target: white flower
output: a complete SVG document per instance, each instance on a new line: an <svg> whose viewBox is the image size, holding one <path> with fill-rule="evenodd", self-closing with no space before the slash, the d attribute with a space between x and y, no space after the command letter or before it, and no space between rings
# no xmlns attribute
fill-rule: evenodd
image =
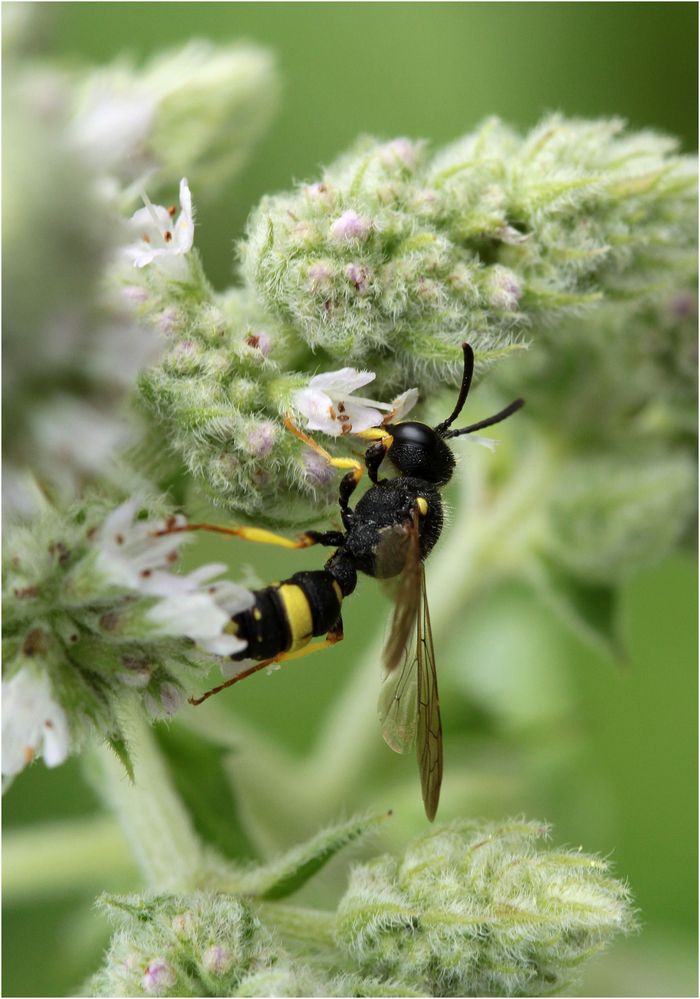
<svg viewBox="0 0 700 999"><path fill-rule="evenodd" d="M178 636L183 635L195 641L199 646L215 655L228 656L240 651L246 647L246 642L235 635L226 633L232 613L216 602L216 593L193 591L161 600L146 613L157 634ZM244 591L243 598L235 603L236 613L251 606L254 598L250 591ZM229 599L228 606L233 604Z"/></svg>
<svg viewBox="0 0 700 999"><path fill-rule="evenodd" d="M322 373L311 378L307 387L294 393L292 400L294 406L306 419L308 429L322 431L332 436L337 436L360 432L403 417L418 400L418 389L407 390L390 404L350 395L357 389L373 381L376 377L374 373L346 367L337 371Z"/></svg>
<svg viewBox="0 0 700 999"><path fill-rule="evenodd" d="M206 564L186 575L178 575L168 570L178 558L179 547L192 535L182 532L156 536L167 524L162 521L133 521L140 503L133 498L120 506L106 518L94 541L98 549L95 566L108 583L144 594L163 598L146 613L156 633L190 638L205 650L217 655L226 656L242 650L247 643L225 630L232 616L254 605L254 596L250 590L229 580L211 581L227 569L226 565L218 563ZM182 527L186 522L183 516L172 518L171 527Z"/></svg>
<svg viewBox="0 0 700 999"><path fill-rule="evenodd" d="M10 776L19 773L35 756L42 755L47 766L54 767L62 763L68 755L70 746L68 722L63 709L54 698L50 681L46 672L24 667L2 685L3 712L2 717L2 774Z"/></svg>
<svg viewBox="0 0 700 999"><path fill-rule="evenodd" d="M183 178L180 183L180 214L174 222L176 211L174 206L168 208L152 204L144 194L144 207L135 212L130 221L131 227L136 231L137 239L124 250L125 254L137 268L144 267L157 259L163 263L173 262L190 250L193 244L194 234L194 226L192 200L187 180Z"/></svg>
<svg viewBox="0 0 700 999"><path fill-rule="evenodd" d="M160 521L133 521L140 505L138 500L132 499L122 504L109 515L98 530L94 538L97 553L95 566L106 582L118 587L135 590L147 595L167 596L182 590L184 577L176 576L169 570L177 559L180 546L192 537L184 532L164 535L159 537L153 535L166 524ZM179 516L172 521L172 526L183 526L186 518Z"/></svg>

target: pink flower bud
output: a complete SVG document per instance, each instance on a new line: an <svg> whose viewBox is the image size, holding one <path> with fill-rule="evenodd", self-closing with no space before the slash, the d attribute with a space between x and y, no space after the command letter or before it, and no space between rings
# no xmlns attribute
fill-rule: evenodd
<svg viewBox="0 0 700 999"><path fill-rule="evenodd" d="M356 263L351 263L346 268L345 272L346 276L358 293L362 295L366 294L370 287L371 275L369 268Z"/></svg>
<svg viewBox="0 0 700 999"><path fill-rule="evenodd" d="M309 266L308 275L312 291L328 290L332 282L332 272L329 266L321 260Z"/></svg>
<svg viewBox="0 0 700 999"><path fill-rule="evenodd" d="M264 331L258 331L249 333L245 342L249 348L259 351L262 356L267 357L271 351L272 345L272 339L270 335Z"/></svg>
<svg viewBox="0 0 700 999"><path fill-rule="evenodd" d="M262 421L250 427L246 434L246 446L249 451L257 457L264 457L270 453L277 435L277 429L274 423L270 421Z"/></svg>
<svg viewBox="0 0 700 999"><path fill-rule="evenodd" d="M366 239L371 229L371 221L352 210L347 210L331 225L330 233L333 238L339 241L348 241L356 240L361 241Z"/></svg>
<svg viewBox="0 0 700 999"><path fill-rule="evenodd" d="M414 168L416 160L416 146L406 138L402 137L390 142L381 147L379 151L380 158L383 164L388 167L392 167L396 165L402 165L409 168Z"/></svg>
<svg viewBox="0 0 700 999"><path fill-rule="evenodd" d="M508 268L497 265L492 267L487 282L487 293L489 304L495 308L511 311L515 310L522 295L522 285L517 275Z"/></svg>
<svg viewBox="0 0 700 999"><path fill-rule="evenodd" d="M157 996L162 995L175 984L176 976L174 969L162 958L155 958L149 964L143 977L142 982L144 990L147 994Z"/></svg>
<svg viewBox="0 0 700 999"><path fill-rule="evenodd" d="M172 332L180 325L181 317L179 310L173 307L167 307L156 317L156 324L160 331L167 334Z"/></svg>
<svg viewBox="0 0 700 999"><path fill-rule="evenodd" d="M306 449L302 456L305 476L311 485L320 487L328 485L334 479L334 470L332 466L318 454L310 449Z"/></svg>
<svg viewBox="0 0 700 999"><path fill-rule="evenodd" d="M226 948L220 945L212 945L206 952L204 956L203 963L206 970L210 973L216 975L223 975L230 969L232 962L232 957L230 951Z"/></svg>
<svg viewBox="0 0 700 999"><path fill-rule="evenodd" d="M149 296L147 289L137 285L132 286L125 286L122 290L122 296L128 303L136 305L144 304L148 300Z"/></svg>

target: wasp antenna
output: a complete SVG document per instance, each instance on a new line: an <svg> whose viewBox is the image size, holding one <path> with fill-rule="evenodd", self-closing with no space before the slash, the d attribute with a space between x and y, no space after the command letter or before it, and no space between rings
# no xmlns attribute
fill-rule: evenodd
<svg viewBox="0 0 700 999"><path fill-rule="evenodd" d="M445 432L457 418L460 414L465 403L470 389L474 370L474 354L473 350L469 344L465 342L461 345L464 353L464 365L462 381L457 402L453 411L449 418L439 424L433 429L442 436L453 436L450 434L445 434Z"/></svg>
<svg viewBox="0 0 700 999"><path fill-rule="evenodd" d="M488 427L498 423L504 420L521 408L524 404L524 399L520 398L514 401L496 414L490 417L461 429L442 434L447 439L465 435Z"/></svg>

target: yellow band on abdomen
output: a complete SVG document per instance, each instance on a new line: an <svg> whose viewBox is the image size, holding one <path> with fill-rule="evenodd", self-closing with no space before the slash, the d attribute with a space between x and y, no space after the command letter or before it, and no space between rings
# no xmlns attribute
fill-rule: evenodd
<svg viewBox="0 0 700 999"><path fill-rule="evenodd" d="M313 627L311 608L305 593L300 586L293 584L284 584L279 587L278 592L282 600L286 614L291 634L291 645L287 651L294 651L306 645L312 637Z"/></svg>

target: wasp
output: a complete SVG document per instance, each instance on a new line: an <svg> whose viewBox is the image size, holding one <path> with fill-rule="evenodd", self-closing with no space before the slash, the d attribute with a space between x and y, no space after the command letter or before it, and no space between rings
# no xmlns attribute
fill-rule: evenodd
<svg viewBox="0 0 700 999"><path fill-rule="evenodd" d="M432 822L437 811L443 772L443 743L435 659L423 563L439 539L444 521L440 490L452 477L456 460L448 441L499 423L521 408L523 400L519 398L493 416L459 429L451 429L467 401L474 370L474 352L468 343L463 343L463 373L458 399L450 416L435 427L413 421L389 422L356 435L369 441L363 463L351 458L335 458L286 418L287 428L334 467L347 470L339 486L339 507L343 530L307 531L295 540L255 527L232 528L209 524L188 524L164 529L161 534L173 530L206 530L295 549L318 545L335 549L323 569L299 572L287 579L254 591L252 606L232 617L227 630L246 641L247 647L230 658L241 662L241 669L224 683L189 701L196 705L222 690L268 666L296 659L332 646L343 639L342 603L356 589L358 572L380 579L399 577L397 596L384 657L385 679L379 705L383 737L392 750L403 754L416 744L423 801L427 817ZM349 503L365 471L372 484L352 508ZM379 471L385 459L393 468L395 477L379 479Z"/></svg>

